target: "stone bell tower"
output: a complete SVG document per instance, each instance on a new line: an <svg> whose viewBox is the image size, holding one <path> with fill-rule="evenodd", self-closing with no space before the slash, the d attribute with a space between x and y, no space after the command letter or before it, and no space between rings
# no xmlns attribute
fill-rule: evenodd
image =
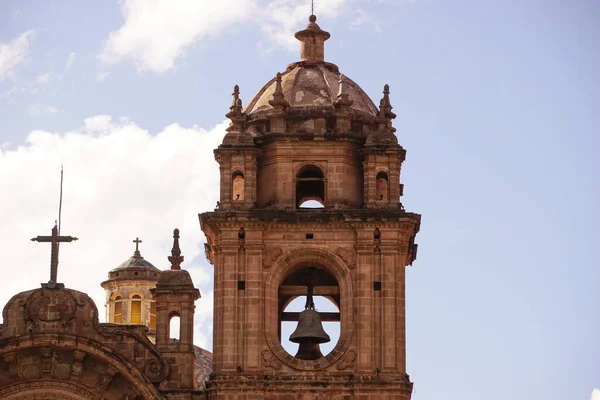
<svg viewBox="0 0 600 400"><path fill-rule="evenodd" d="M307 28L295 34L301 45L301 59L274 76L243 109L238 86L228 115L232 124L214 155L220 167L221 195L216 210L200 215L201 227L207 238L206 255L214 267L214 345L213 372L207 386L209 399L398 399L409 400L413 386L406 372L405 313L405 267L416 259L415 236L419 230L420 215L406 212L401 204L400 169L405 156L392 127L393 114L387 84L378 108L357 84L340 73L337 66L324 60L324 43L331 36L316 24L316 17L311 15ZM281 328L288 322L298 325L289 340L300 344L299 352L288 352L283 345L291 335ZM307 301L303 312L291 312L288 307L298 296ZM319 312L317 298L333 303L337 312ZM323 322L338 323L339 333L324 327ZM321 353L322 344L331 340L333 350Z"/></svg>

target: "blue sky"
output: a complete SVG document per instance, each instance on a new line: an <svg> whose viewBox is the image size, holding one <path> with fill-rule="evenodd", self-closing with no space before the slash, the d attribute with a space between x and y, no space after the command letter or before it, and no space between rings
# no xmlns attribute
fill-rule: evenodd
<svg viewBox="0 0 600 400"><path fill-rule="evenodd" d="M391 86L397 134L408 155L402 171L405 208L423 214L418 261L407 271L408 372L415 383L414 400L589 399L594 388L600 388L599 202L600 140L600 3L593 1L549 1L317 0L318 24L333 35L326 45L326 58L357 83L378 103L384 83ZM211 268L204 259L196 213L214 208L218 178L212 151L222 137L233 85L239 83L245 104L267 80L300 57L293 33L305 26L310 2L285 0L157 1L4 1L0 4L0 206L3 210L1 305L15 292L31 288L46 280L48 249L28 239L49 230L56 215L60 163L65 164L64 232L82 239L61 249L61 279L69 286L91 293L103 316L104 295L99 285L109 270L131 255L135 236L143 238L142 253L158 267L166 268L172 228L179 226L187 265L204 296L198 303L197 331L199 344L210 347Z"/></svg>

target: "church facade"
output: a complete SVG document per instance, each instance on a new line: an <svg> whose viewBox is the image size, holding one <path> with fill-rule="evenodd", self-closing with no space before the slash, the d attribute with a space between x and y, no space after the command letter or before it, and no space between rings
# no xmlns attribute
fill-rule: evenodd
<svg viewBox="0 0 600 400"><path fill-rule="evenodd" d="M420 215L405 211L400 201L404 189L399 178L406 151L399 145L395 132L389 87L385 85L379 107L334 64L325 61L325 42L331 35L320 28L312 14L306 29L295 33L301 48L301 58L276 75L244 107L236 84L228 117L232 121L220 146L213 152L220 168L220 198L214 211L199 214L200 227L206 237L205 253L214 270L213 354L193 346L194 302L201 297L188 272L180 268L183 260L179 246L179 231L175 230L170 270L160 271L142 257L137 246L133 257L109 273L108 280L102 283L107 299L107 323L99 323L97 307L85 293L63 287L54 280L37 289L15 295L4 308L0 336L0 399L130 399L339 400L410 399L413 388L406 369L405 312L405 268L416 259ZM172 319L179 320L178 339L172 339ZM48 239L56 249L62 237L55 234ZM319 311L322 302L330 304L335 311ZM305 304L300 311L290 308L298 299ZM290 322L296 329L290 336L284 327ZM287 342L295 343L298 350L290 351ZM335 322L335 332L328 327Z"/></svg>

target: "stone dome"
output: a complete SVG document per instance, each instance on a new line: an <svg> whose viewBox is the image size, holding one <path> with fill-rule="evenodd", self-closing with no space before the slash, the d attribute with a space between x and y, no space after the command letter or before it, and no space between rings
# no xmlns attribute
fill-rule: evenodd
<svg viewBox="0 0 600 400"><path fill-rule="evenodd" d="M367 119L375 118L379 110L366 93L355 82L340 74L338 67L334 64L326 62L324 58L324 42L330 38L330 34L319 27L316 23L317 17L311 14L307 27L303 30L298 32L294 35L301 43L301 61L288 65L286 71L281 74L281 85L278 85L278 76L268 81L247 105L243 112L250 119L260 119L268 112L274 109L272 102L279 86L282 90L276 93L280 100L274 105L285 103L287 112L292 114L297 113L301 114L311 111L333 111L336 102L341 94L347 95L350 101L349 112ZM343 87L340 91L340 81Z"/></svg>
<svg viewBox="0 0 600 400"><path fill-rule="evenodd" d="M312 109L333 109L339 90L340 74L337 66L333 64L324 62L317 63L301 61L289 65L286 71L281 74L281 83L284 96L289 105L290 112ZM344 93L347 93L352 103L350 110L365 117L376 117L378 112L377 107L361 87L344 75L343 82ZM261 89L247 105L244 111L250 118L257 117L262 113L274 109L269 103L273 98L276 88L276 78L274 77Z"/></svg>

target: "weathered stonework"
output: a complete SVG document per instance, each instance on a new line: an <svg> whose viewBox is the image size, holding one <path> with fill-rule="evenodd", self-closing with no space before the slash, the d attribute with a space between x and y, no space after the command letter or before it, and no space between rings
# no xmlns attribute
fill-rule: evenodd
<svg viewBox="0 0 600 400"><path fill-rule="evenodd" d="M214 152L221 171L220 201L215 211L199 215L201 227L207 238L206 257L214 266L214 357L213 372L207 384L209 399L268 400L299 399L411 399L412 385L406 373L405 314L405 269L416 257L415 236L419 230L420 215L406 212L400 202L401 194L400 169L406 153L395 137L387 84L378 109L356 83L340 74L337 66L324 61L324 43L330 35L321 30L312 16L305 30L295 35L302 42L301 61L290 65L265 85L242 111L239 87L234 88L234 101L227 116L233 121L223 142ZM340 311L323 316L340 323L340 338L330 353L316 359L301 359L287 352L282 346L281 323L298 317L284 311L285 305L308 290L302 276L309 273L318 276L313 293L330 298ZM314 209L302 208L308 200L319 202L322 208Z"/></svg>
<svg viewBox="0 0 600 400"><path fill-rule="evenodd" d="M60 284L51 285L43 284L42 288L19 293L8 302L3 311L3 322L0 326L0 399L21 400L49 399L132 400L170 399L175 400L198 400L206 398L206 391L197 389L196 382L195 352L205 361L209 357L193 345L193 327L194 301L199 298L199 291L193 287L188 272L180 269L163 271L153 268L139 269L140 265L111 271L113 279L105 282L105 288L112 288L116 284L122 295L124 287L135 286L135 277L145 274L156 274L154 291L158 311L156 324L157 340L155 345L148 335L148 327L140 324L99 323L97 305L84 293L65 288ZM181 317L181 340L168 340L167 335L170 317L176 312ZM148 282L148 277L141 276L142 289ZM148 291L148 298L152 300L152 294Z"/></svg>

